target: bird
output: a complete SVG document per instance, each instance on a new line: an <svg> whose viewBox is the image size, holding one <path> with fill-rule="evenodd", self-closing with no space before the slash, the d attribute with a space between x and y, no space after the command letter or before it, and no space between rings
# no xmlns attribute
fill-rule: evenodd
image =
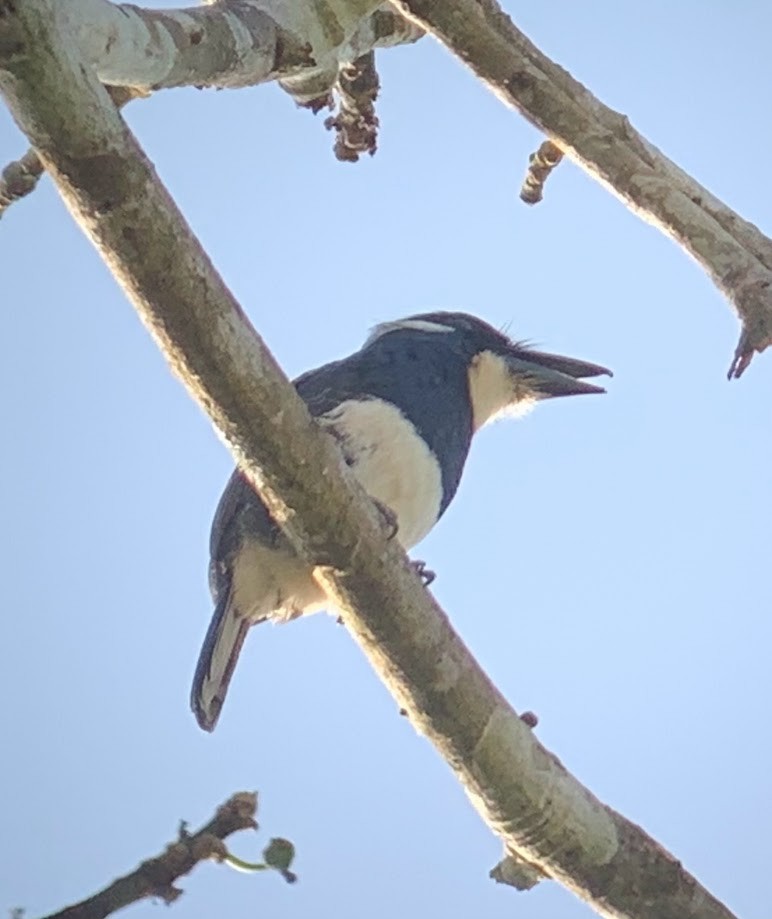
<svg viewBox="0 0 772 919"><path fill-rule="evenodd" d="M523 414L542 399L606 391L582 378L613 374L606 367L533 349L471 314L436 310L378 324L358 352L300 375L293 384L316 421L334 437L359 483L394 525L394 535L406 551L414 547L437 524L457 492L474 433L499 416ZM207 732L215 729L244 640L253 625L267 621L286 622L329 606L325 595L313 578L311 568L297 555L242 471L234 470L216 509L211 530L209 579L214 609L194 674L190 702L198 725ZM415 563L420 575L424 563Z"/></svg>

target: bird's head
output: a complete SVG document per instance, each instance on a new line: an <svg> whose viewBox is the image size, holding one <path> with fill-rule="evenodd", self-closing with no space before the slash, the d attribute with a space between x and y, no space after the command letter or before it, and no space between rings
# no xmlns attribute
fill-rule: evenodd
<svg viewBox="0 0 772 919"><path fill-rule="evenodd" d="M436 335L438 348L449 349L464 358L467 368L475 431L491 420L504 415L525 413L539 400L553 397L606 392L602 387L584 382L582 378L613 374L607 368L580 360L534 350L521 342L515 341L479 318L464 313L440 311L415 315L377 326L370 340L393 331L413 330L417 336Z"/></svg>

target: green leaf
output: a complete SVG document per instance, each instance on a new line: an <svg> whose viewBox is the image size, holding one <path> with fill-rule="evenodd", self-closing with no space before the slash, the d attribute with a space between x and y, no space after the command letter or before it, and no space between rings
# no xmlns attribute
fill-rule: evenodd
<svg viewBox="0 0 772 919"><path fill-rule="evenodd" d="M297 876L292 872L289 869L294 859L295 851L293 844L288 840L281 838L272 838L263 853L266 865L282 874L285 880L289 883L293 883L297 880Z"/></svg>

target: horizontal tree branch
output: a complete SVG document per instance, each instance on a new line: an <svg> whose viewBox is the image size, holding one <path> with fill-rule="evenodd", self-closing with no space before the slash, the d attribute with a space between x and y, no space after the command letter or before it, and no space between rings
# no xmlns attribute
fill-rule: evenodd
<svg viewBox="0 0 772 919"><path fill-rule="evenodd" d="M230 3L184 9L156 10L102 0L80 0L63 6L70 32L85 59L94 68L102 83L156 89L188 85L199 78L202 85L221 87L251 85L271 78L282 66L301 66L310 62L310 50L290 31L285 31L257 0L236 0Z"/></svg>
<svg viewBox="0 0 772 919"><path fill-rule="evenodd" d="M340 65L354 60L372 49L416 40L423 33L381 0L225 0L210 0L205 5L159 10L101 0L80 0L63 5L62 13L81 52L104 84L136 87L146 90L195 85L201 87L241 87L281 78L307 80L311 74L330 74L333 80Z"/></svg>
<svg viewBox="0 0 772 919"><path fill-rule="evenodd" d="M518 110L582 168L621 199L628 208L672 238L703 267L735 309L743 325L728 377L740 377L755 354L772 344L772 241L704 188L635 131L627 118L605 106L569 73L551 61L517 29L495 0L395 0L394 7L432 34L468 66L502 101Z"/></svg>
<svg viewBox="0 0 772 919"><path fill-rule="evenodd" d="M161 854L143 862L132 872L119 878L92 897L50 915L45 919L102 919L130 904L149 898L157 898L168 904L174 902L183 892L175 885L178 880L189 873L199 862L211 859L222 861L229 855L223 841L230 835L244 829L256 829L257 794L240 791L221 805L212 819L197 832L190 835L182 824L176 841L167 846Z"/></svg>
<svg viewBox="0 0 772 919"><path fill-rule="evenodd" d="M0 0L0 91L57 184L69 209L100 251L176 373L213 422L234 455L342 615L347 627L416 728L429 738L454 771L480 814L509 851L568 886L606 916L642 919L729 919L733 916L644 831L600 803L540 743L487 678L424 587L395 540L386 540L383 520L346 467L333 440L318 427L211 264L99 82L79 58L61 20L60 0Z"/></svg>

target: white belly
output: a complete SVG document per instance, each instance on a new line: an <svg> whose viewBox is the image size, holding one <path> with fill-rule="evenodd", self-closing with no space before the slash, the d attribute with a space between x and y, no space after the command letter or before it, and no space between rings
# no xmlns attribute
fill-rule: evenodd
<svg viewBox="0 0 772 919"><path fill-rule="evenodd" d="M319 419L320 423L333 427L360 483L369 494L394 512L399 526L397 537L405 549L411 548L429 532L439 517L442 495L442 478L439 464L414 427L393 405L377 398L361 402L349 400Z"/></svg>

